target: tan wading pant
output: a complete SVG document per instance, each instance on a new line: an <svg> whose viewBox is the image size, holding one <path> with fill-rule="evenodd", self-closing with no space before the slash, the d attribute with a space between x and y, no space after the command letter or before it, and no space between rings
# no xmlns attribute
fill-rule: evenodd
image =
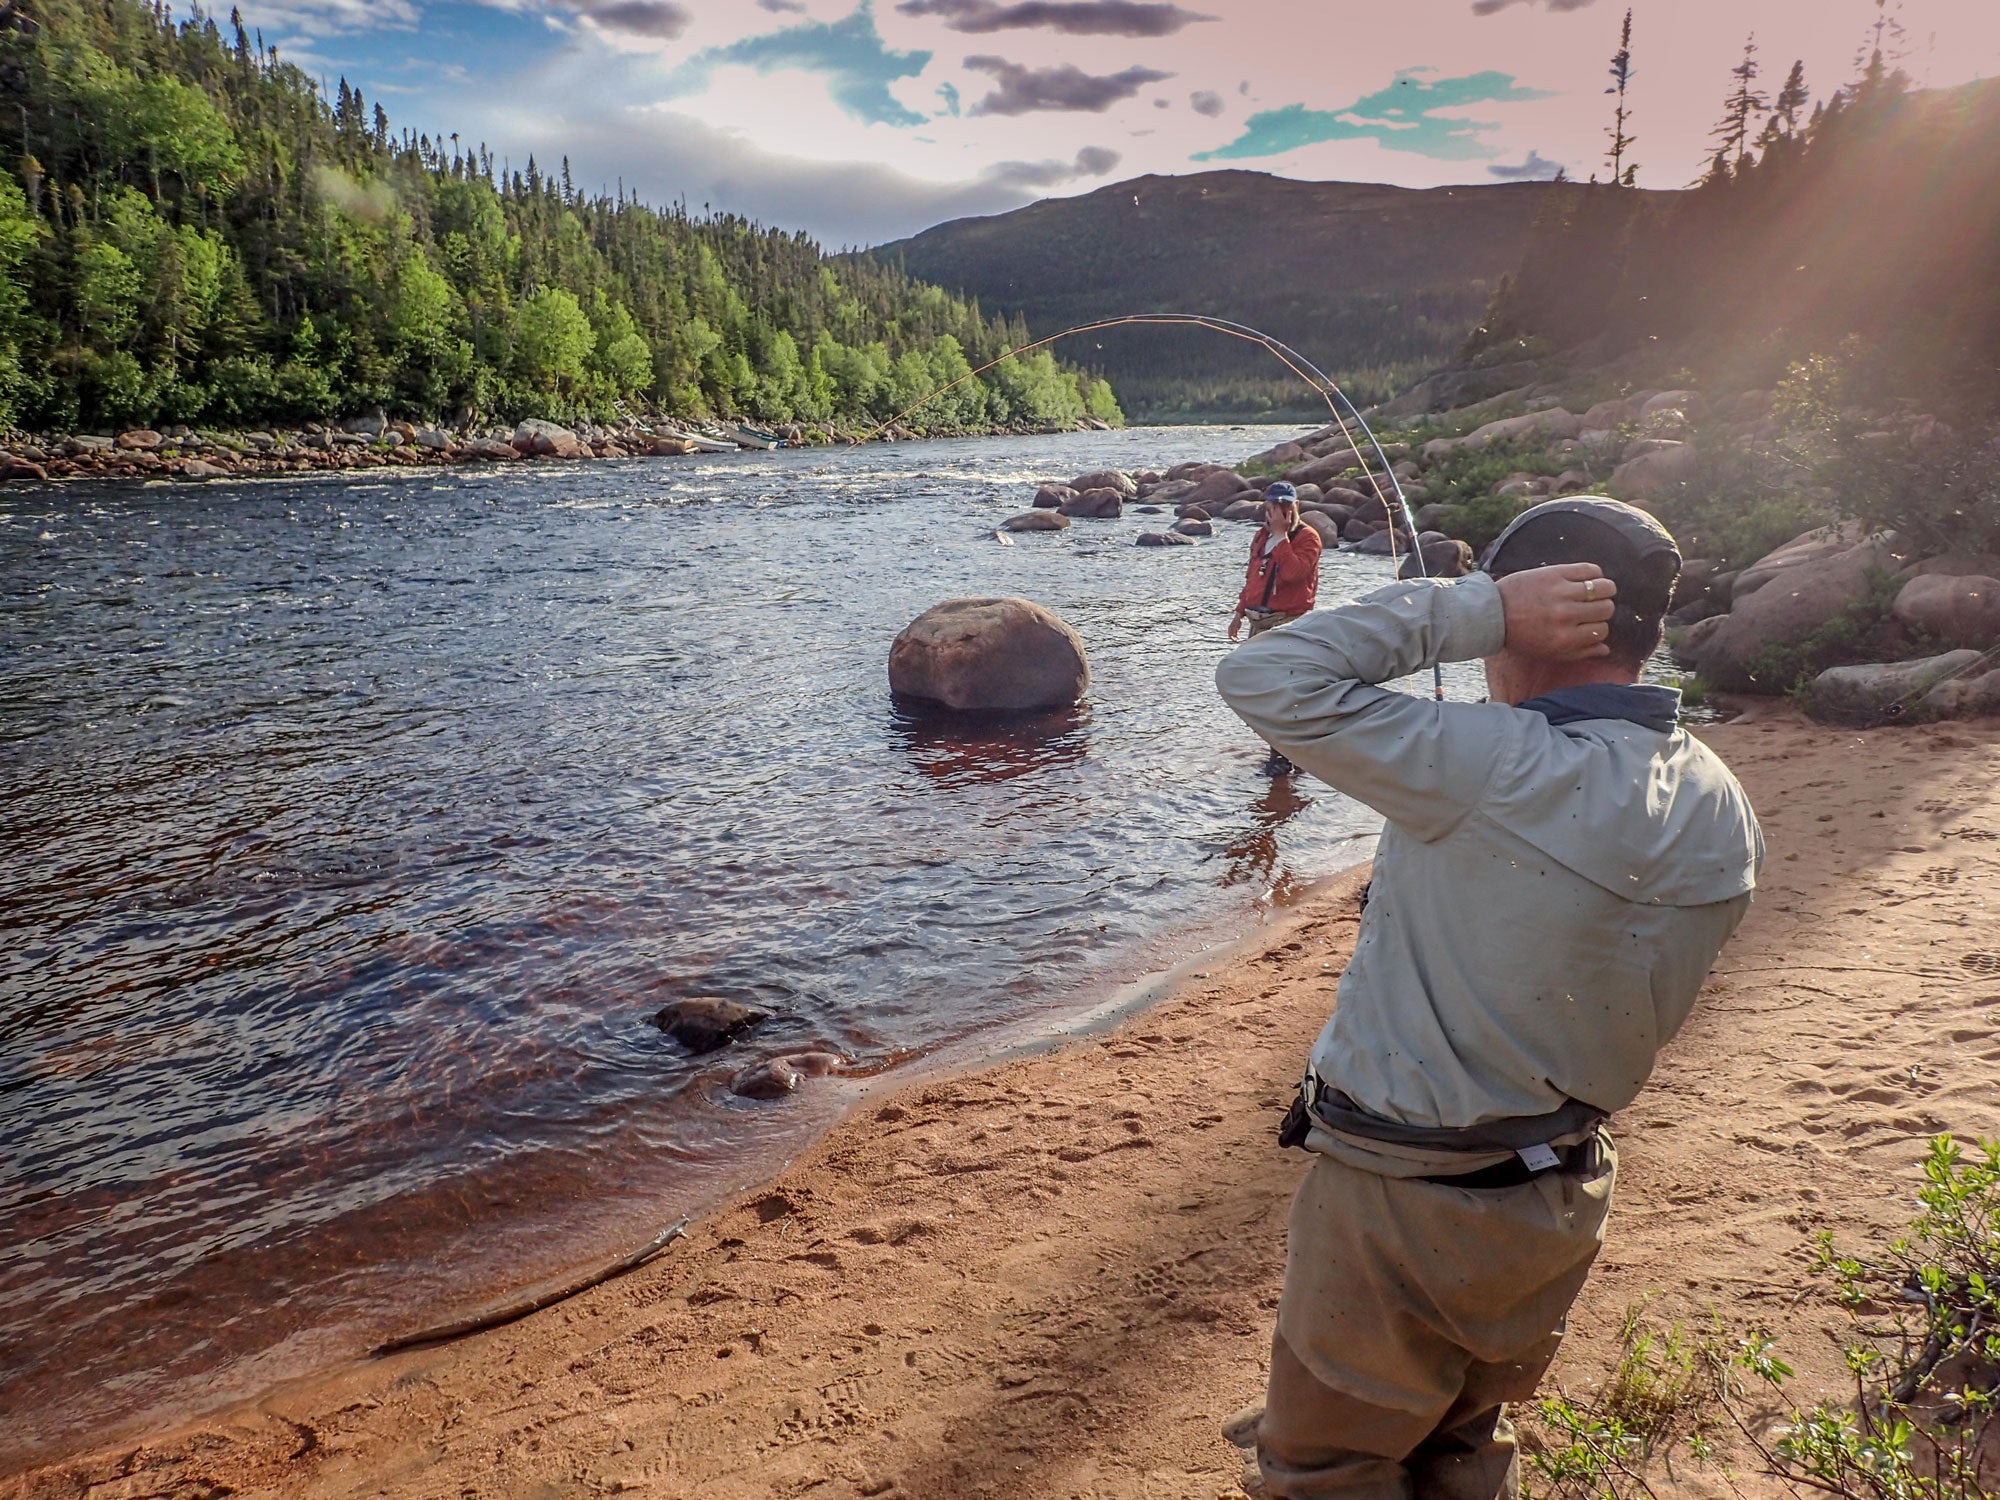
<svg viewBox="0 0 2000 1500"><path fill-rule="evenodd" d="M1292 622L1303 617L1302 614L1271 613L1261 616L1246 616L1248 627L1247 639L1253 639L1267 631Z"/></svg>
<svg viewBox="0 0 2000 1500"><path fill-rule="evenodd" d="M1518 1187L1478 1190L1381 1175L1319 1155L1295 1197L1289 1221L1287 1261L1265 1411L1257 1430L1259 1467L1271 1496L1300 1500L1494 1500L1520 1494L1518 1456L1502 1403L1529 1400L1561 1341L1566 1315L1600 1246L1615 1176L1615 1157L1607 1143L1605 1166L1591 1181L1552 1171Z"/></svg>

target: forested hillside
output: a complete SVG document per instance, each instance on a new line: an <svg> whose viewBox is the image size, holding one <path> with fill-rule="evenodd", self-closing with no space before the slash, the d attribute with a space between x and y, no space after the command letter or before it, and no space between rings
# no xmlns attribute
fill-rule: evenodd
<svg viewBox="0 0 2000 1500"><path fill-rule="evenodd" d="M232 18L175 20L137 0L5 0L0 5L0 111L11 146L0 174L0 421L53 428L159 422L249 423L324 418L377 405L414 418L608 415L621 404L650 404L680 415L851 422L885 418L1026 338L1025 331L889 267L827 259L811 239L725 215L699 219L574 187L567 167L506 170L484 148L395 131L384 109L342 81L335 99ZM917 425L1043 424L1119 415L1109 387L1043 357L1007 361L925 412Z"/></svg>
<svg viewBox="0 0 2000 1500"><path fill-rule="evenodd" d="M1517 271L1509 278L1465 351L1474 360L1517 359L1560 352L1579 369L1624 359L1727 389L1767 387L1805 360L1838 361L1850 402L1905 397L1940 412L1991 416L2000 408L2000 83L1990 81L1942 91L1915 91L1878 56L1866 73L1809 116L1771 114L1759 141L1719 155L1706 180L1692 192L1662 200L1612 186L1594 187L1549 202Z"/></svg>
<svg viewBox="0 0 2000 1500"><path fill-rule="evenodd" d="M992 217L953 221L871 252L873 259L1025 318L1038 338L1099 317L1164 309L1242 320L1293 344L1362 400L1376 400L1450 358L1477 322L1503 275L1520 261L1539 212L1584 190L1571 185L1528 183L1413 190L1378 185L1295 181L1249 171L1216 171L1181 177L1144 177ZM1130 327L1089 336L1082 349L1058 348L1107 372L1128 409L1152 415L1312 409L1311 393L1260 350L1210 333Z"/></svg>

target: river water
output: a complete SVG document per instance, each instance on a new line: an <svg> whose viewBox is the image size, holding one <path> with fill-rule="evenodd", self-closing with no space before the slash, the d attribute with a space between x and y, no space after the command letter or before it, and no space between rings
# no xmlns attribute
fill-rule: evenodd
<svg viewBox="0 0 2000 1500"><path fill-rule="evenodd" d="M1135 548L1148 515L995 541L1040 477L1246 456L1280 434L1244 427L1162 429L729 456L148 487L75 484L0 492L0 1234L0 1470L238 1397L632 1243L769 1170L837 1116L854 1083L823 1079L774 1104L736 1099L726 1080L749 1060L818 1045L876 1072L950 1048L965 1059L1253 921L1262 905L1356 857L1371 816L1314 782L1279 786L1211 688L1249 528L1193 548ZM886 691L887 643L919 611L951 595L1003 593L1041 600L1081 631L1095 678L1082 709L1002 729L910 715ZM748 1044L692 1059L650 1019L671 997L735 996L778 1013ZM1328 555L1322 604L1383 583L1385 561Z"/></svg>

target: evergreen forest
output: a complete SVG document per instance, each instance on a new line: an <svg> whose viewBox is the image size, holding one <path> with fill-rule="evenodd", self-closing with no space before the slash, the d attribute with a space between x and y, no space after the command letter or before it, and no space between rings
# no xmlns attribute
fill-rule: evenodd
<svg viewBox="0 0 2000 1500"><path fill-rule="evenodd" d="M1721 388L1768 387L1814 362L1838 375L1845 403L1878 406L1899 399L1976 426L2000 412L2000 84L1988 81L1945 90L1916 90L1879 46L1866 53L1861 74L1808 112L1809 88L1798 64L1774 93L1760 86L1754 41L1731 78L1709 171L1690 192L1642 194L1614 181L1548 199L1520 265L1504 283L1462 353L1474 365L1563 352L1578 368L1627 361Z"/></svg>
<svg viewBox="0 0 2000 1500"><path fill-rule="evenodd" d="M1028 339L1024 323L983 316L977 304L865 259L829 259L811 238L720 213L700 217L574 186L567 165L504 167L483 147L394 130L385 109L342 80L334 98L240 23L128 0L0 0L0 117L18 137L0 160L0 422L51 430L167 423L234 425L322 420L375 407L418 420L573 419L650 408L681 416L847 425L881 422ZM909 419L918 431L1120 420L1110 385L1041 353L1003 361Z"/></svg>

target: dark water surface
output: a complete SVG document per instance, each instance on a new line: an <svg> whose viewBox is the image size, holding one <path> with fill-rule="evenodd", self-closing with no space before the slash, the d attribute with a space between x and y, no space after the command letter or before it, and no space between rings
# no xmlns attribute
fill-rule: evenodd
<svg viewBox="0 0 2000 1500"><path fill-rule="evenodd" d="M1274 431L1171 429L741 456L185 486L57 486L0 493L0 1310L0 1469L252 1391L629 1243L766 1171L834 1117L850 1084L824 1080L775 1105L729 1096L729 1074L758 1056L822 1045L874 1069L1063 1010L1248 921L1258 902L1347 861L1370 816L1315 783L1275 789L1209 681L1250 532L1233 526L1200 548L1136 549L1146 515L996 543L989 528L1027 503L1035 477L1249 454ZM1083 709L1002 732L907 717L889 700L883 663L893 633L931 602L974 593L1022 593L1057 609L1086 639L1095 683ZM666 999L734 995L780 1013L748 1046L693 1060L650 1022ZM1323 603L1379 585L1385 562L1328 556Z"/></svg>

